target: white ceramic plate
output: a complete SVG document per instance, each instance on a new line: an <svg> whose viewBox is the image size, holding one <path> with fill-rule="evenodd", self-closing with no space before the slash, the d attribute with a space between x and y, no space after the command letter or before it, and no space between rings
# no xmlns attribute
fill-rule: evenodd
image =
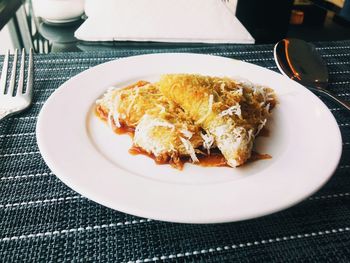
<svg viewBox="0 0 350 263"><path fill-rule="evenodd" d="M340 158L342 146L340 132L334 117L323 103L307 89L283 76L267 69L251 64L227 58L194 54L155 54L125 58L105 63L83 72L69 80L53 93L41 110L37 125L37 141L43 157L50 169L68 186L94 201L111 208L138 216L168 221L191 223L212 223L244 220L272 213L294 205L318 190L330 177L336 168ZM270 132L270 137L261 137L257 140L256 147L258 151L272 155L272 159L256 161L237 169L223 167L208 168L187 164L182 172L165 165L156 165L149 157L129 155L128 150L131 145L131 139L126 135L116 135L93 114L94 101L110 86L122 87L138 80L157 80L163 73L196 73L215 76L239 76L260 84L267 85L275 89L279 100L268 125Z"/></svg>

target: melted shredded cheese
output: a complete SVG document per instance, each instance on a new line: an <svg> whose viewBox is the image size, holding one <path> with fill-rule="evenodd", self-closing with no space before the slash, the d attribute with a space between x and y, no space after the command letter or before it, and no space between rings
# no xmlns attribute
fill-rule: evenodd
<svg viewBox="0 0 350 263"><path fill-rule="evenodd" d="M207 151L208 154L210 154L210 150L214 142L214 138L213 135L209 134L210 133L204 134L201 132L200 134L203 140L203 146Z"/></svg>
<svg viewBox="0 0 350 263"><path fill-rule="evenodd" d="M120 122L119 121L119 114L118 107L120 99L119 94L117 94L114 99L112 105L112 110L110 110L110 113L112 113L113 119L116 126L116 127L120 128L121 126Z"/></svg>
<svg viewBox="0 0 350 263"><path fill-rule="evenodd" d="M270 91L269 92L268 91L266 95L267 99L268 102L276 100L275 99L274 92Z"/></svg>
<svg viewBox="0 0 350 263"><path fill-rule="evenodd" d="M235 127L232 132L235 136L237 139L237 141L242 141L244 137L244 136L246 133L246 129L245 129L242 127Z"/></svg>
<svg viewBox="0 0 350 263"><path fill-rule="evenodd" d="M232 93L237 96L243 96L243 89L240 85L238 88L238 89L230 91Z"/></svg>
<svg viewBox="0 0 350 263"><path fill-rule="evenodd" d="M254 89L256 87L254 87L255 85L250 81L244 78L240 78L236 79L238 85L242 85L243 87L248 88Z"/></svg>
<svg viewBox="0 0 350 263"><path fill-rule="evenodd" d="M195 153L195 151L192 145L189 140L185 139L181 137L180 138L180 139L183 144L185 148L185 149L190 156L192 160L192 162L199 162L199 161Z"/></svg>
<svg viewBox="0 0 350 263"><path fill-rule="evenodd" d="M208 106L208 110L206 114L200 118L201 119L197 121L196 124L200 124L209 116L212 111L213 101L214 98L212 94L209 95Z"/></svg>
<svg viewBox="0 0 350 263"><path fill-rule="evenodd" d="M211 132L213 134L217 137L221 138L227 136L227 131L229 130L229 126L228 124L225 124L218 126L214 128Z"/></svg>
<svg viewBox="0 0 350 263"><path fill-rule="evenodd" d="M160 104L157 104L157 108L158 107L161 109L160 114L162 114L166 112L166 111L165 107Z"/></svg>
<svg viewBox="0 0 350 263"><path fill-rule="evenodd" d="M265 125L267 121L266 117L263 121L262 120L258 126L257 130L255 134L255 136L258 135L261 130Z"/></svg>
<svg viewBox="0 0 350 263"><path fill-rule="evenodd" d="M156 120L152 122L152 126L155 127L166 127L172 129L172 130L175 129L175 125L172 124L168 122L159 120Z"/></svg>
<svg viewBox="0 0 350 263"><path fill-rule="evenodd" d="M193 135L194 134L186 129L182 129L182 130L179 131L188 139L191 139Z"/></svg>
<svg viewBox="0 0 350 263"><path fill-rule="evenodd" d="M159 126L168 128L172 129L175 127L172 124L155 117L145 114L141 119L139 124L136 126L134 138L134 144L140 147L149 153L153 153L156 156L160 156L162 153L174 151L174 146L166 144L163 140L154 139L152 133L155 127L159 127Z"/></svg>
<svg viewBox="0 0 350 263"><path fill-rule="evenodd" d="M113 128L112 121L112 113L113 112L109 111L107 119L108 126L111 128Z"/></svg>
<svg viewBox="0 0 350 263"><path fill-rule="evenodd" d="M254 137L253 129L250 129L248 132L248 142L251 142L249 141L254 140L255 136Z"/></svg>
<svg viewBox="0 0 350 263"><path fill-rule="evenodd" d="M135 89L136 91L135 90L135 94L136 95L132 94L132 100L129 105L127 109L127 112L126 113L128 117L130 114L130 110L131 110L136 98L139 94L139 89Z"/></svg>
<svg viewBox="0 0 350 263"><path fill-rule="evenodd" d="M268 95L269 97L268 93L265 92L265 88L262 86L258 85L254 85L253 88L253 94L256 95L261 94L261 95L263 98L263 103L267 103L265 102L268 101Z"/></svg>
<svg viewBox="0 0 350 263"><path fill-rule="evenodd" d="M231 116L234 114L238 116L239 118L243 118L242 117L241 107L239 103L236 103L236 104L232 106L226 110L222 111L219 115L221 117L228 115Z"/></svg>
<svg viewBox="0 0 350 263"><path fill-rule="evenodd" d="M116 88L114 87L109 87L106 92L102 97L103 98L97 99L95 103L99 105L99 104L103 104L109 109L111 109L113 105L111 104L113 103L110 98L112 97L114 92Z"/></svg>
<svg viewBox="0 0 350 263"><path fill-rule="evenodd" d="M225 86L226 86L225 82L222 82L220 86L220 88L221 92L225 92Z"/></svg>

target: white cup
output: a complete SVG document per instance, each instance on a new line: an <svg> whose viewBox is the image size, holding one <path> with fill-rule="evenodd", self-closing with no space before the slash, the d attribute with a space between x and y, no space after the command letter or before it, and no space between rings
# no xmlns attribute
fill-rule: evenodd
<svg viewBox="0 0 350 263"><path fill-rule="evenodd" d="M32 0L34 15L40 17L49 22L55 23L59 23L68 22L76 20L80 18L84 12L84 0Z"/></svg>

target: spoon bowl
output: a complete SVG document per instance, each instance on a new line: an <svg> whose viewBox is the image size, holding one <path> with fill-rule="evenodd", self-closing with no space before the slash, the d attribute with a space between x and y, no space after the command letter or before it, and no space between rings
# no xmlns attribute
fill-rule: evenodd
<svg viewBox="0 0 350 263"><path fill-rule="evenodd" d="M350 111L350 105L347 103L341 100L327 90L328 80L328 70L325 62L318 53L315 46L300 39L288 38L290 39L283 39L276 44L274 48L274 58L278 68L282 74L292 79L305 86L311 90L317 92L322 95L328 96L341 105Z"/></svg>

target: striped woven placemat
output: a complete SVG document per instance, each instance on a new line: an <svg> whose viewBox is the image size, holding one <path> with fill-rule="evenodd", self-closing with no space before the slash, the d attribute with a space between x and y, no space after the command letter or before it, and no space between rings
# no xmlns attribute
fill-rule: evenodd
<svg viewBox="0 0 350 263"><path fill-rule="evenodd" d="M244 60L277 71L273 58L272 45L205 45L201 46L183 47L148 48L126 47L112 51L77 53L64 53L35 56L35 94L33 106L26 112L0 121L0 261L7 262L71 262L151 262L155 261L180 262L293 262L301 261L314 262L350 262L350 114L330 101L323 99L336 118L343 137L343 153L339 166L331 180L313 196L292 208L261 218L235 223L204 225L179 224L162 222L136 217L106 208L83 197L67 187L47 168L40 154L36 143L35 130L38 113L50 94L68 79L82 71L98 64L117 58L148 53L169 52L186 52L212 54ZM336 94L346 100L350 100L350 41L315 43L320 53L327 63L330 74L329 88ZM4 57L0 57L1 66Z"/></svg>

